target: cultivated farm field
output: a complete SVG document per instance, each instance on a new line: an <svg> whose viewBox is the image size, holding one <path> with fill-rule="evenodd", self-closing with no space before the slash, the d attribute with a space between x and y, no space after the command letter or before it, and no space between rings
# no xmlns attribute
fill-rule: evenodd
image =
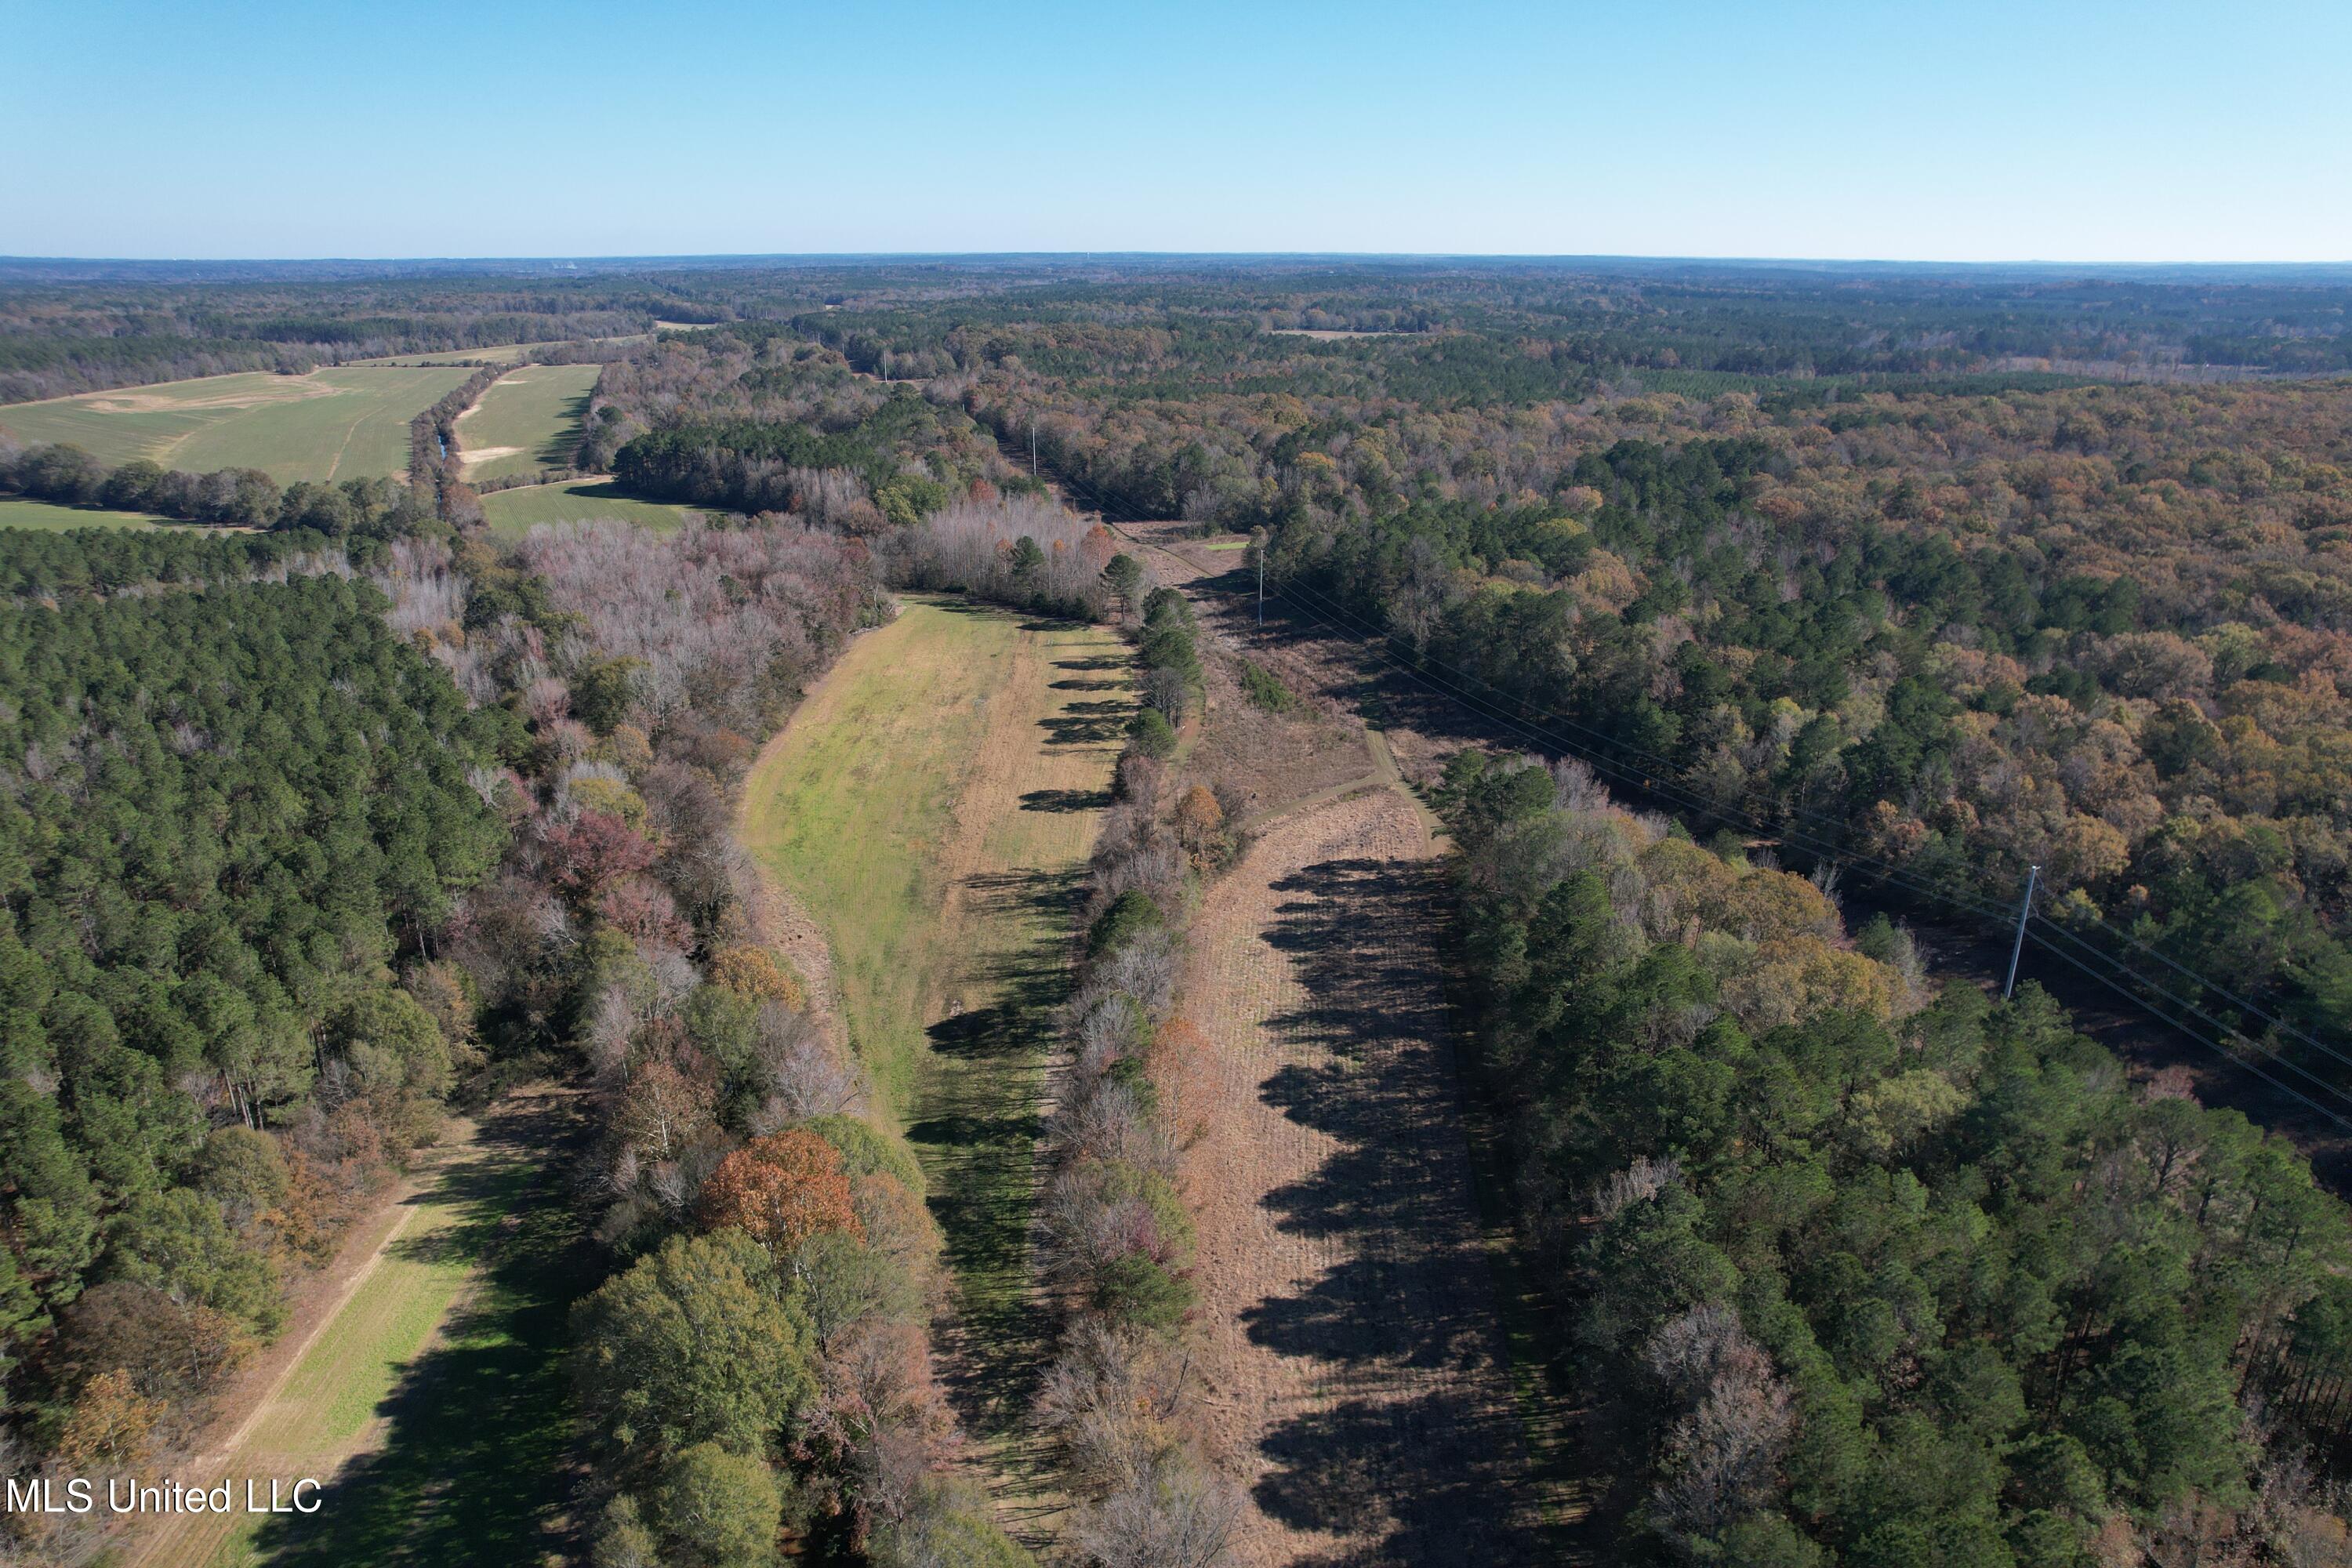
<svg viewBox="0 0 2352 1568"><path fill-rule="evenodd" d="M167 521L141 513L101 509L62 506L20 497L0 498L0 527L55 531L99 527L138 529L175 526Z"/></svg>
<svg viewBox="0 0 2352 1568"><path fill-rule="evenodd" d="M535 473L546 468L569 468L583 434L583 419L602 366L592 364L528 365L507 374L490 386L457 421L457 433L465 475L474 481Z"/></svg>
<svg viewBox="0 0 2352 1568"><path fill-rule="evenodd" d="M282 483L398 476L407 472L410 420L465 381L467 372L456 367L342 368L294 376L250 373L128 388L0 407L0 427L24 445L56 442L78 445L109 467L139 458L193 473L232 468L257 468Z"/></svg>
<svg viewBox="0 0 2352 1568"><path fill-rule="evenodd" d="M858 637L753 769L745 792L740 837L763 868L828 936L844 1019L852 1042L920 1159L955 1281L955 1306L939 1329L943 1365L966 1426L1017 1491L1040 1458L1025 1442L1029 1399L1047 1343L1026 1251L1054 1009L1066 992L1075 900L1131 709L1127 647L1105 627L1045 622L950 599L909 599L893 624Z"/></svg>
<svg viewBox="0 0 2352 1568"><path fill-rule="evenodd" d="M518 538L538 524L618 519L661 534L682 527L689 509L626 496L607 480L589 479L548 485L519 487L489 492L480 498L486 522L494 537Z"/></svg>

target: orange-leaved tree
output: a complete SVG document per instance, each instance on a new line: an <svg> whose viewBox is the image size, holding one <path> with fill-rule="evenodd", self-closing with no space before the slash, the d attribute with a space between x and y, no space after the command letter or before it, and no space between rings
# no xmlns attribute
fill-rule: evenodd
<svg viewBox="0 0 2352 1568"><path fill-rule="evenodd" d="M839 1151L817 1134L804 1130L793 1130L756 1138L724 1159L705 1184L700 1197L700 1215L707 1228L739 1227L779 1258L821 1232L840 1231L862 1241L864 1229L853 1208L850 1185Z"/></svg>

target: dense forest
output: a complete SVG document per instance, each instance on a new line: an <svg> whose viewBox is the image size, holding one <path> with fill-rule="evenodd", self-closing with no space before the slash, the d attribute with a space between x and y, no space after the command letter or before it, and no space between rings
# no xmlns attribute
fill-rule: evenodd
<svg viewBox="0 0 2352 1568"><path fill-rule="evenodd" d="M172 1426L238 1358L283 1321L283 1279L331 1247L338 1223L412 1146L430 1138L452 1077L471 1066L472 1035L453 972L425 958L423 943L499 860L507 833L485 787L511 741L503 709L471 707L436 666L386 622L387 601L313 536L310 555L189 536L27 533L0 532L13 596L0 607L0 685L6 692L0 810L0 974L5 974L6 1249L0 1257L0 1327L10 1409L68 1460L110 1458Z"/></svg>
<svg viewBox="0 0 2352 1568"><path fill-rule="evenodd" d="M1308 340L1174 312L1113 328L1067 308L1003 327L949 305L807 322L849 352L943 355L933 386L1113 513L1265 531L1269 573L1297 616L1394 643L1435 681L1552 744L1586 749L1716 820L1778 837L1791 855L1852 858L1975 911L2016 899L2034 864L2072 959L2159 967L2190 1024L2284 1051L2298 1089L2337 1078L2352 1017L2352 967L2338 934L2347 896L2347 566L2352 534L2347 404L2336 382L2096 383L2032 374L1864 374L1698 382L1621 374L1534 389L1492 367L1497 338Z"/></svg>
<svg viewBox="0 0 2352 1568"><path fill-rule="evenodd" d="M583 1535L604 1564L763 1563L782 1540L818 1561L1019 1563L962 1473L927 1339L940 1271L918 1172L769 939L729 822L748 760L894 585L947 589L1130 628L1144 693L1091 879L1039 1247L1067 1307L1040 1422L1055 1434L1093 1562L1179 1561L1234 1503L1179 1419L1194 1283L1154 1076L1185 1042L1171 983L1192 893L1237 847L1216 795L1171 784L1202 676L1192 614L1060 500L1254 538L1277 616L1410 670L1489 736L1593 765L1460 757L1432 795L1450 830L1465 1058L1503 1151L1514 1240L1557 1334L1539 1354L1592 1408L1577 1441L1611 1560L1774 1564L2337 1563L2352 1350L2346 1214L2284 1138L2095 1047L2032 984L2007 1004L1925 968L1900 922L1844 922L1838 874L1916 913L2011 908L2033 867L2052 952L2126 963L2323 1100L2352 1052L2352 423L2345 279L2328 273L1780 268L1729 264L1111 261L232 270L0 267L0 398L399 352L652 334L602 352L579 466L711 515L671 537L576 523L497 543L438 450L467 393L420 421L413 481L311 485L96 464L69 447L0 451L0 490L257 531L0 534L0 1018L5 1044L0 1314L10 1436L26 1471L167 1452L441 1114L540 1073L582 1085L595 1125L572 1191L606 1276L572 1315Z"/></svg>
<svg viewBox="0 0 2352 1568"><path fill-rule="evenodd" d="M2089 1562L2322 1562L2343 1538L2302 1458L2306 1438L2331 1449L2344 1435L2347 1214L2293 1151L2233 1112L2204 1110L2164 1080L2136 1088L2031 984L2000 1006L1963 983L1934 988L1899 931L1881 920L1852 940L1815 884L1618 808L1583 766L1494 766L1464 752L1440 793L1458 844L1465 945L1479 1003L1479 1069L1508 1110L1524 1228L1542 1285L1568 1317L1575 1377L1601 1405L1594 1444L1632 1558L1750 1564L2074 1564Z"/></svg>

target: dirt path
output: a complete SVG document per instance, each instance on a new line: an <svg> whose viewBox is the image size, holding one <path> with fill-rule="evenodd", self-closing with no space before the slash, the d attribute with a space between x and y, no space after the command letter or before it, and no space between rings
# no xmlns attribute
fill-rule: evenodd
<svg viewBox="0 0 2352 1568"><path fill-rule="evenodd" d="M1182 1089L1180 1117L1202 1134L1186 1157L1188 1189L1199 1221L1204 1374L1214 1422L1251 1500L1234 1556L1244 1563L1507 1563L1537 1560L1535 1505L1472 1181L1435 943L1434 847L1423 820L1400 791L1383 789L1283 815L1206 897L1197 923L1191 1005L1212 1048Z"/></svg>
<svg viewBox="0 0 2352 1568"><path fill-rule="evenodd" d="M571 1106L565 1090L520 1089L478 1120L453 1117L444 1140L422 1155L378 1212L357 1226L332 1265L312 1282L288 1331L227 1392L193 1458L169 1468L171 1476L199 1486L228 1480L240 1505L247 1478L265 1499L271 1479L286 1486L305 1476L328 1484L320 1521L349 1510L355 1464L362 1466L394 1436L392 1412L479 1281L479 1270L515 1221L504 1217L524 1194ZM254 1562L283 1542L274 1530L266 1547L255 1541L259 1517L205 1513L167 1516L128 1539L120 1560L127 1568L189 1568ZM474 1476L486 1488L506 1484L494 1463ZM462 1410L478 1391L457 1390L448 1401Z"/></svg>

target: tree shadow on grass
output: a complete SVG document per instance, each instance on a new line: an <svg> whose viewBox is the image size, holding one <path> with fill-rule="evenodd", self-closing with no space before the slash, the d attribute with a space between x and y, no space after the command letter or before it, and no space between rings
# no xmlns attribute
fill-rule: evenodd
<svg viewBox="0 0 2352 1568"><path fill-rule="evenodd" d="M1259 1507L1297 1529L1377 1542L1305 1559L1314 1563L1512 1563L1543 1561L1490 1273L1466 1184L1469 1173L1443 990L1433 965L1441 889L1431 867L1346 858L1307 867L1274 886L1287 898L1263 939L1290 962L1304 1001L1265 1026L1305 1049L1259 1085L1262 1100L1335 1143L1316 1170L1267 1194L1262 1202L1280 1232L1340 1244L1341 1257L1313 1279L1246 1307L1240 1318L1252 1342L1339 1369L1348 1402L1291 1417L1263 1438L1260 1454L1272 1467L1254 1489Z"/></svg>
<svg viewBox="0 0 2352 1568"><path fill-rule="evenodd" d="M1116 742L1125 735L1131 709L1128 704L1114 704L1116 712L1072 712L1046 716L1038 721L1039 727L1046 731L1046 743L1050 746L1095 745Z"/></svg>
<svg viewBox="0 0 2352 1568"><path fill-rule="evenodd" d="M1084 790L1041 789L1024 794L1021 798L1023 811L1060 814L1106 809L1113 803L1111 794L1108 789Z"/></svg>
<svg viewBox="0 0 2352 1568"><path fill-rule="evenodd" d="M592 395L583 394L564 403L561 415L561 423L556 432L542 443L533 459L547 467L570 466L576 458L589 413Z"/></svg>
<svg viewBox="0 0 2352 1568"><path fill-rule="evenodd" d="M1024 938L966 967L958 981L977 1006L961 1005L928 1029L935 1067L917 1093L908 1133L926 1166L929 1207L943 1232L943 1254L958 1285L954 1314L943 1323L943 1380L966 1429L1023 1449L1027 1446L1029 1412L1052 1350L1051 1321L1031 1291L1030 1237L1039 1183L1034 1147L1044 1127L1037 1105L1038 1076L1053 1047L1055 1012L1068 994L1067 937L1081 887L1081 873L1071 870L998 872L968 878L962 889L974 910Z"/></svg>
<svg viewBox="0 0 2352 1568"><path fill-rule="evenodd" d="M272 1568L347 1568L354 1564L500 1568L577 1552L563 1526L571 1440L564 1356L570 1303L593 1281L593 1256L561 1190L557 1169L581 1128L558 1100L541 1111L503 1117L482 1132L485 1153L452 1168L440 1190L461 1207L442 1255L484 1259L478 1289L446 1322L441 1340L409 1365L378 1411L390 1424L383 1447L350 1461L329 1481L316 1515L271 1517L257 1533L257 1549Z"/></svg>

